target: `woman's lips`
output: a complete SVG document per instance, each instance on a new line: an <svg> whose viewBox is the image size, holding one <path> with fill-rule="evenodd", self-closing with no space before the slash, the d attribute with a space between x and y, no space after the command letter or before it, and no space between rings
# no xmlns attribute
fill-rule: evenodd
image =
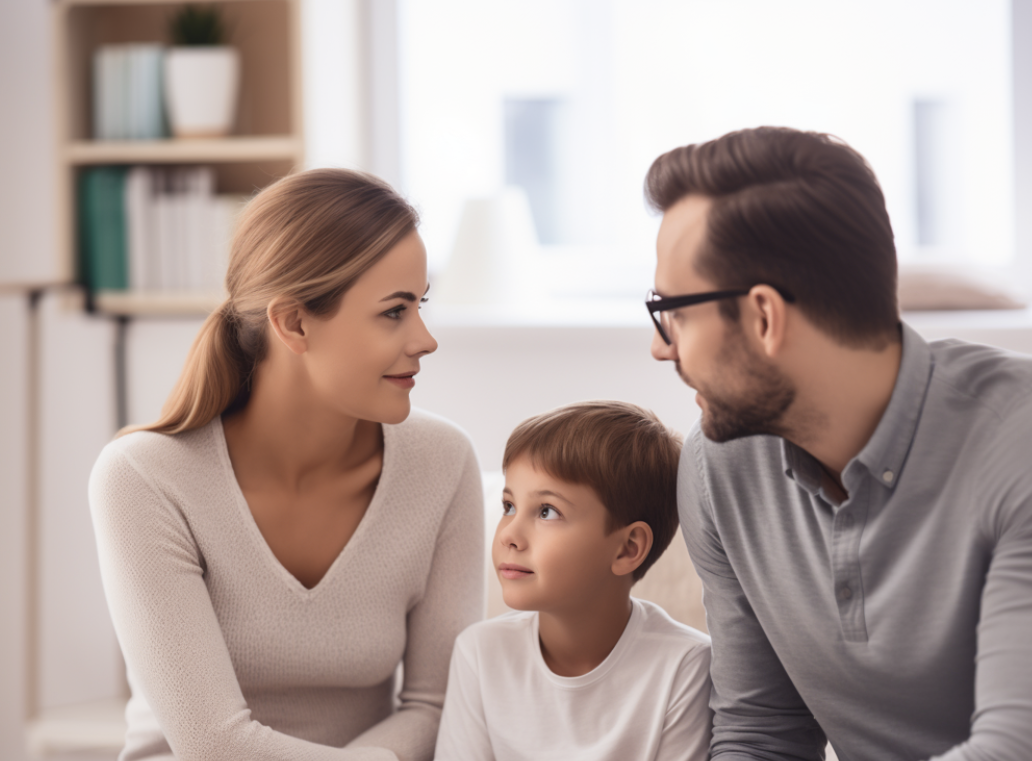
<svg viewBox="0 0 1032 761"><path fill-rule="evenodd" d="M384 378L401 388L410 389L414 387L415 383L414 373L408 373L410 374L390 375L385 375Z"/></svg>
<svg viewBox="0 0 1032 761"><path fill-rule="evenodd" d="M533 574L531 570L522 566L511 564L500 564L498 567L499 574L505 578L512 580L525 578Z"/></svg>

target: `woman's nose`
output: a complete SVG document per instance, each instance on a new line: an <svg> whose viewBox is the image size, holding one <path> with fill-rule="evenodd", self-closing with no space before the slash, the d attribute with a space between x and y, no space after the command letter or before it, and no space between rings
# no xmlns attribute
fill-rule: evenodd
<svg viewBox="0 0 1032 761"><path fill-rule="evenodd" d="M438 342L429 331L420 314L417 319L416 334L413 338L409 352L410 356L420 356L432 353L438 349Z"/></svg>

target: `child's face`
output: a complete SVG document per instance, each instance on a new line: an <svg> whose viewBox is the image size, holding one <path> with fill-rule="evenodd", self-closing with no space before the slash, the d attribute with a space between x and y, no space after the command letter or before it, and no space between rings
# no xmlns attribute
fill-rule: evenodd
<svg viewBox="0 0 1032 761"><path fill-rule="evenodd" d="M618 587L620 577L613 573L613 562L620 553L623 532L606 533L608 511L589 486L562 481L535 467L528 457L519 457L507 467L502 514L492 547L492 559L500 580L506 606L520 610L559 611L564 608L577 608L600 593L605 594Z"/></svg>

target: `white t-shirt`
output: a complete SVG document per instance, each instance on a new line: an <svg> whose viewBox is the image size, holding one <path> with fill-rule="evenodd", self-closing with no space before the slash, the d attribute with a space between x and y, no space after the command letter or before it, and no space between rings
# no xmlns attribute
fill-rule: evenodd
<svg viewBox="0 0 1032 761"><path fill-rule="evenodd" d="M590 759L594 761L706 761L713 721L709 707L710 640L707 635L672 620L657 604L632 598L632 614L620 639L606 659L590 673L571 678L554 674L546 664L540 650L537 612L513 612L470 626L457 639L451 662L447 693L435 754L436 761L494 761Z"/></svg>

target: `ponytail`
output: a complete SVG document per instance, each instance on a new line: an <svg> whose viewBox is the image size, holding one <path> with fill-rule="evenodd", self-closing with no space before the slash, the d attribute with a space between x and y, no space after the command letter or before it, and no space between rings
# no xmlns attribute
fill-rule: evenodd
<svg viewBox="0 0 1032 761"><path fill-rule="evenodd" d="M226 282L229 298L206 319L192 345L179 380L166 401L159 419L151 424L124 428L119 435L141 430L174 434L202 427L220 415L243 408L249 398L253 373L264 357L266 346L267 305L276 297L293 298L315 316L334 315L346 290L365 272L417 226L418 218L414 209L381 180L365 173L339 169L316 169L285 177L260 192L243 211L234 236Z"/></svg>
<svg viewBox="0 0 1032 761"><path fill-rule="evenodd" d="M256 363L257 356L247 356L238 339L237 323L231 303L228 299L207 317L189 351L182 373L164 405L159 419L152 424L141 426L129 426L119 432L119 436L138 430L146 430L162 433L173 434L201 427L231 407L240 406L247 401L239 398L249 390L250 373Z"/></svg>

